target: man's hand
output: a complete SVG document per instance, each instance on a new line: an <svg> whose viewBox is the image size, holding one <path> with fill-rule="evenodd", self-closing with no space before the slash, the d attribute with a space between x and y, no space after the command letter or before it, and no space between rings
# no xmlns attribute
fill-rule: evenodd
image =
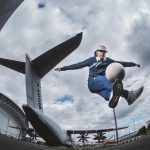
<svg viewBox="0 0 150 150"><path fill-rule="evenodd" d="M140 68L140 64L135 64L135 66Z"/></svg>
<svg viewBox="0 0 150 150"><path fill-rule="evenodd" d="M58 71L60 71L58 72L62 71L62 68L56 68L53 70Z"/></svg>

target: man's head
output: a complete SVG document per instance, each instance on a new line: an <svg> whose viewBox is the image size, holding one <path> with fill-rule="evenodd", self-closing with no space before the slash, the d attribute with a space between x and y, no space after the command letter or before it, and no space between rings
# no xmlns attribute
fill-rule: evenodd
<svg viewBox="0 0 150 150"><path fill-rule="evenodd" d="M96 51L96 53L95 51L96 57L104 58L106 53L107 53L106 46L102 45L100 45Z"/></svg>

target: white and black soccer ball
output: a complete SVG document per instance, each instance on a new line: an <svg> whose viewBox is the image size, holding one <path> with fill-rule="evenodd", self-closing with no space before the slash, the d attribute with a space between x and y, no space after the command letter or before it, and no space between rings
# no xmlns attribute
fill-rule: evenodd
<svg viewBox="0 0 150 150"><path fill-rule="evenodd" d="M122 65L119 63L115 63L117 62L113 63L112 63L109 65L108 66L106 69L106 74L105 72L106 76L106 77L109 81L114 82L116 79L123 80L125 76L125 70L123 66L124 65Z"/></svg>

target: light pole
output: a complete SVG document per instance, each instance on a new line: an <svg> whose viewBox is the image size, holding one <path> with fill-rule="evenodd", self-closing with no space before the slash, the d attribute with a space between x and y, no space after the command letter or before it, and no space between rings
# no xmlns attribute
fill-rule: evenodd
<svg viewBox="0 0 150 150"><path fill-rule="evenodd" d="M117 123L116 115L115 110L113 107L114 118L115 122L116 134L117 145L119 145L118 130Z"/></svg>

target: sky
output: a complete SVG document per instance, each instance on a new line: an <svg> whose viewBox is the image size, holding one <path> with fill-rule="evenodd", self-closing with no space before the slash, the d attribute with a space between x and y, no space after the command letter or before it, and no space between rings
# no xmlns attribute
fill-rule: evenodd
<svg viewBox="0 0 150 150"><path fill-rule="evenodd" d="M55 67L60 67L79 62L93 56L99 44L103 44L107 46L108 53L107 56L115 60L134 62L140 64L141 68L133 67L125 69L126 75L123 81L125 89L132 90L136 89L143 85L144 87L144 91L139 99L132 105L129 107L124 99L120 99L119 103L115 110L116 111L118 126L120 127L129 125L129 128L125 130L119 131L119 135L121 135L134 131L134 129L138 129L148 121L150 112L149 105L150 95L149 97L150 83L149 79L150 55L150 37L150 0L144 0L76 0L72 1L66 0L25 0L10 18L1 31L0 36L0 44L1 58L11 59L21 61L25 61L25 55L26 53L33 59L62 42L74 36L79 32L83 32L83 37L80 46L71 54ZM113 114L113 110L108 107L108 102L98 95L92 93L87 89L88 68L84 68L79 70L59 72L52 70L42 79L42 95L44 107L44 113L60 125L63 129L102 129L111 127L115 127ZM26 103L25 76L2 66L0 66L0 91L19 105L20 107ZM45 4L44 7L38 7L41 2ZM116 134L112 132L109 136Z"/></svg>

